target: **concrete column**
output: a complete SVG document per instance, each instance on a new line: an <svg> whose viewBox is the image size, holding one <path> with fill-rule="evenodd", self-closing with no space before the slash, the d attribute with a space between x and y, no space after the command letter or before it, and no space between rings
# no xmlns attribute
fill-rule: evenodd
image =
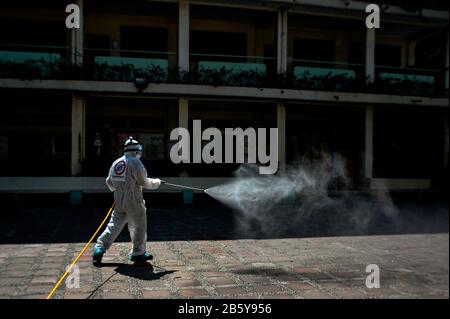
<svg viewBox="0 0 450 319"><path fill-rule="evenodd" d="M366 35L365 59L365 76L367 80L369 83L374 82L375 78L375 39L376 37L375 28L371 29L367 28Z"/></svg>
<svg viewBox="0 0 450 319"><path fill-rule="evenodd" d="M446 42L446 53L445 76L445 90L447 97L449 93L449 34L447 31Z"/></svg>
<svg viewBox="0 0 450 319"><path fill-rule="evenodd" d="M180 97L179 100L179 105L178 126L180 128L184 128L188 129L189 127L189 122L188 124L189 118L188 101L188 97ZM183 202L186 203L192 203L193 199L193 193L190 191L183 191ZM182 177L188 177L188 173L186 171L182 171L179 176Z"/></svg>
<svg viewBox="0 0 450 319"><path fill-rule="evenodd" d="M287 41L288 23L287 19L288 15L286 10L279 10L278 15L277 39L277 71L280 75L286 73L287 69Z"/></svg>
<svg viewBox="0 0 450 319"><path fill-rule="evenodd" d="M412 41L408 43L407 56L407 67L411 67L415 65L415 50L417 42L416 41Z"/></svg>
<svg viewBox="0 0 450 319"><path fill-rule="evenodd" d="M73 95L72 98L71 133L71 176L77 176L82 172L82 168L81 164L85 157L85 97L77 95Z"/></svg>
<svg viewBox="0 0 450 319"><path fill-rule="evenodd" d="M373 177L373 106L366 106L365 129L365 152L364 157L365 161L364 165L365 173L365 178L370 179Z"/></svg>
<svg viewBox="0 0 450 319"><path fill-rule="evenodd" d="M190 12L189 2L183 0L179 2L179 9L178 32L178 67L183 71L189 71L189 41L190 19Z"/></svg>
<svg viewBox="0 0 450 319"><path fill-rule="evenodd" d="M77 65L81 66L83 63L84 43L84 39L83 35L84 33L84 25L83 0L77 0L76 3L80 10L80 28L75 30L75 28L71 30L71 48L70 46L71 54L71 63Z"/></svg>
<svg viewBox="0 0 450 319"><path fill-rule="evenodd" d="M277 117L278 139L278 148L279 168L279 172L284 174L286 167L286 111L285 106L283 102L277 102Z"/></svg>
<svg viewBox="0 0 450 319"><path fill-rule="evenodd" d="M444 116L444 135L445 133L444 142L444 159L443 168L445 168L448 166L449 152L449 115L447 111Z"/></svg>
<svg viewBox="0 0 450 319"><path fill-rule="evenodd" d="M188 99L185 97L180 97L179 100L179 112L178 127L188 128L189 127L188 118Z"/></svg>

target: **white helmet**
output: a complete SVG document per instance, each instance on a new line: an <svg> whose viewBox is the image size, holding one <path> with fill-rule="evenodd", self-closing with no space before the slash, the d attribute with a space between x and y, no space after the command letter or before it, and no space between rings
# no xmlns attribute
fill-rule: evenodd
<svg viewBox="0 0 450 319"><path fill-rule="evenodd" d="M129 137L126 141L124 145L124 151L127 152L137 152L135 153L139 158L142 153L143 148L141 144L136 140L132 137Z"/></svg>

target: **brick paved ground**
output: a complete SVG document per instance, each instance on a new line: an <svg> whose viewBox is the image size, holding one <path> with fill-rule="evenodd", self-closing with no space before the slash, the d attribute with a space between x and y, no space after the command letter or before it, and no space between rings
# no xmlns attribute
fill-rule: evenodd
<svg viewBox="0 0 450 319"><path fill-rule="evenodd" d="M103 267L94 267L90 261L91 250L79 261L80 277L80 288L67 288L63 284L54 297L59 298L449 298L449 238L448 234L421 234L417 235L395 235L255 240L243 239L234 240L164 241L150 242L149 246L155 257L151 264L132 265L125 260L131 244L122 242L115 244L105 255ZM53 243L49 244L0 244L0 298L45 298L66 267L83 248L83 243ZM380 267L381 279L379 290L365 288L365 269L368 264L376 264Z"/></svg>
<svg viewBox="0 0 450 319"><path fill-rule="evenodd" d="M155 257L150 265L131 265L126 258L130 248L128 232L124 232L104 257L104 267L96 268L91 263L92 246L78 263L80 271L80 288L68 288L63 284L54 297L61 298L301 298L449 298L449 272L448 200L446 196L439 200L432 198L427 201L421 198L419 204L403 199L396 202L402 211L395 223L372 224L364 234L355 233L350 224L337 232L326 228L330 221L305 220L304 230L278 237L255 237L251 234L237 232L238 222L233 212L215 203L204 204L207 199L196 197L196 205L183 205L178 199L154 195L150 200L148 239L150 248ZM39 196L22 197L18 204L3 198L2 222L0 226L0 298L45 298L71 261L76 257L99 224L111 203L111 196L85 196L83 205L67 205L67 198ZM381 289L369 289L365 287L367 264L378 264L381 272ZM331 221L336 223L336 215Z"/></svg>

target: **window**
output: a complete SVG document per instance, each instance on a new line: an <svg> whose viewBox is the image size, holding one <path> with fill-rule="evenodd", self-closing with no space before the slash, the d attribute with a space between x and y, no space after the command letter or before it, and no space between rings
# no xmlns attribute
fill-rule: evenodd
<svg viewBox="0 0 450 319"><path fill-rule="evenodd" d="M352 64L363 64L364 62L364 56L365 54L363 44L360 42L349 42L348 47L348 62Z"/></svg>
<svg viewBox="0 0 450 319"><path fill-rule="evenodd" d="M294 59L299 60L324 61L330 62L335 60L335 42L331 40L307 39L301 39L297 38L299 39L294 39Z"/></svg>
<svg viewBox="0 0 450 319"><path fill-rule="evenodd" d="M430 178L440 166L443 156L444 133L444 118L441 113L420 109L407 109L397 110L381 108L374 112L374 177L379 178Z"/></svg>
<svg viewBox="0 0 450 319"><path fill-rule="evenodd" d="M385 45L377 44L375 48L375 57L376 65L378 66L401 67L401 58L402 50L401 46L393 45Z"/></svg>
<svg viewBox="0 0 450 319"><path fill-rule="evenodd" d="M163 52L168 52L168 33L167 29L163 28L140 27L136 26L121 26L121 42L120 46L122 50L144 51Z"/></svg>
<svg viewBox="0 0 450 319"><path fill-rule="evenodd" d="M191 31L190 38L190 51L194 54L230 55L247 56L247 34L243 33L214 32L214 31ZM209 56L207 59L211 59Z"/></svg>

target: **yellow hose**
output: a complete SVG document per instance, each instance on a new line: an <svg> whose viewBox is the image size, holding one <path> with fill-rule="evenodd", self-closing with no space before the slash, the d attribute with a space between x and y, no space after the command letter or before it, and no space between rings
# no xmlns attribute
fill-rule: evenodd
<svg viewBox="0 0 450 319"><path fill-rule="evenodd" d="M89 241L77 257L56 284L52 290L48 295L46 299L51 299L51 298L62 282L69 273L72 268L78 261L89 246L106 221L110 215L115 205L115 203L113 203L106 216Z"/></svg>

